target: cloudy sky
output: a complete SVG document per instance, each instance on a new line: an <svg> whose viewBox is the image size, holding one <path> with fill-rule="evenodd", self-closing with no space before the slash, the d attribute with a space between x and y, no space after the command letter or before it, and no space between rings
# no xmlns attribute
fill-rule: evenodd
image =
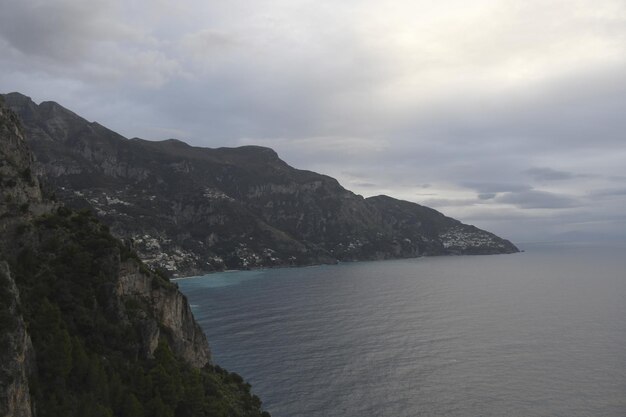
<svg viewBox="0 0 626 417"><path fill-rule="evenodd" d="M429 1L311 0L90 0L0 0L0 92L20 91L38 101L53 100L128 137L152 139L178 138L199 146L219 147L258 144L272 147L291 165L335 176L347 188L366 196L384 194L421 203L519 242L565 239L626 238L626 2L622 0Z"/></svg>

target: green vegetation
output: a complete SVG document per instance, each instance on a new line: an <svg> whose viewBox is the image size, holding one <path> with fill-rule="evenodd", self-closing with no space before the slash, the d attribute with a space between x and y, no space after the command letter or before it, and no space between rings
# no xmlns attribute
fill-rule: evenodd
<svg viewBox="0 0 626 417"><path fill-rule="evenodd" d="M260 410L261 400L250 392L250 387L239 375L208 365L201 369L193 368L174 355L165 339L160 340L153 358L144 358L141 352L140 320L150 314L143 301L129 298L120 307L114 294L120 260L134 259L136 255L114 237L88 212L75 212L62 207L55 212L35 220L30 227L22 227L15 235L15 254L11 260L11 268L20 291L22 310L36 352L37 368L29 383L38 417L74 416L79 417L113 417L270 416ZM174 287L165 277L151 272L155 284ZM0 327L12 325L0 313ZM0 297L10 297L1 290Z"/></svg>

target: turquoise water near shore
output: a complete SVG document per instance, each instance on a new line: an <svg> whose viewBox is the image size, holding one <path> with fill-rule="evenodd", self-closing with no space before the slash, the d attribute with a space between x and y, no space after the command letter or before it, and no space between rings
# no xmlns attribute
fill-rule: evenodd
<svg viewBox="0 0 626 417"><path fill-rule="evenodd" d="M626 247L531 245L523 253L511 255L424 258L378 262L364 262L306 268L263 270L222 273L177 281L182 291L188 296L195 315L209 338L215 362L246 377L274 417L301 416L572 416L626 416Z"/></svg>

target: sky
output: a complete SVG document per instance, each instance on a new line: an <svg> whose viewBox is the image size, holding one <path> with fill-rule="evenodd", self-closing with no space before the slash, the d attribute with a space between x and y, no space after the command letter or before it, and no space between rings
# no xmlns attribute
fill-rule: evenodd
<svg viewBox="0 0 626 417"><path fill-rule="evenodd" d="M157 140L177 138L197 146L215 147L254 144L272 147L290 165L336 177L344 187L364 196L383 194L423 204L517 242L561 240L626 240L626 0L427 1L227 0L0 0L0 93L18 91L40 101L53 100L126 136Z"/></svg>

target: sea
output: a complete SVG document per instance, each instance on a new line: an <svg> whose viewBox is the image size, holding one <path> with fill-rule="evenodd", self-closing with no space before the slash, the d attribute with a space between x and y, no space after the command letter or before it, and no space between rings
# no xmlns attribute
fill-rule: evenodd
<svg viewBox="0 0 626 417"><path fill-rule="evenodd" d="M387 261L343 263L337 265L218 273L176 281L192 305L193 313L207 335L215 363L246 378L273 417L325 417L503 416L626 417L626 245L522 244L526 252L508 255L433 257Z"/></svg>

